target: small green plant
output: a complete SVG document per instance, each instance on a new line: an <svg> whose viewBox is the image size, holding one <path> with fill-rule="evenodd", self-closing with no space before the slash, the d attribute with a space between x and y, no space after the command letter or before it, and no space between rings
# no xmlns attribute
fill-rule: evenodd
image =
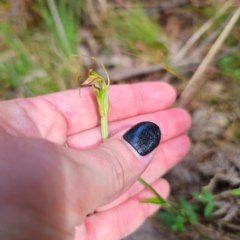
<svg viewBox="0 0 240 240"><path fill-rule="evenodd" d="M199 206L197 205L191 204L187 202L184 198L180 198L179 205L175 207L163 208L163 211L158 214L158 215L163 221L165 225L171 229L171 231L176 232L185 232L186 230L186 225L189 224L195 226L198 222L198 220L196 212L199 208Z"/></svg>
<svg viewBox="0 0 240 240"><path fill-rule="evenodd" d="M173 206L166 200L160 196L154 188L143 179L139 178L139 182L149 189L156 196L151 198L141 201L141 203L149 203L161 205L164 211L159 214L159 215L163 220L166 226L170 227L172 231L176 232L178 231L182 232L186 231L186 224L190 224L196 226L198 222L197 213L201 206L196 204L191 204L184 199L185 198L180 198L179 205ZM87 79L80 85L85 86L92 86L94 89L98 104L99 113L101 117L101 124L102 138L104 142L108 137L108 114L110 110L109 98L108 93L110 85L110 80L107 72L104 66L98 59L91 56L81 55L73 55L73 57L79 57L79 56L91 58L95 62L97 61L102 67L107 77L107 84L104 79L104 78L97 73L92 68L87 71L86 77ZM193 195L194 199L198 200L206 205L204 209L204 217L210 217L214 207L214 200L213 196L211 192L203 189L202 193L195 192ZM79 80L83 77L80 75Z"/></svg>
<svg viewBox="0 0 240 240"><path fill-rule="evenodd" d="M104 141L108 139L108 115L110 111L110 103L108 94L110 85L110 79L108 74L104 66L101 61L98 60L98 59L91 56L88 56L80 54L81 55L70 55L73 57L79 57L81 56L89 58L93 60L95 64L96 60L102 67L107 77L107 84L104 79L104 78L97 73L91 69L88 70L86 75L87 79L80 85L85 86L91 86L95 89L94 90L97 100L99 113L101 117L101 122L102 140ZM159 204L162 206L170 207L169 203L165 200L156 192L154 188L141 178L139 178L139 181L153 192L156 196L156 198L152 198L142 201L142 203L150 203ZM78 80L79 80L84 76L79 76ZM79 96L80 94L80 87L79 89Z"/></svg>
<svg viewBox="0 0 240 240"><path fill-rule="evenodd" d="M151 198L141 201L143 203L151 203L161 205L162 211L158 215L163 221L166 226L170 228L174 232L186 232L186 225L189 224L195 227L198 222L197 212L201 209L201 205L197 204L192 204L188 202L183 198L181 197L178 204L173 206L169 202L165 200L147 183L142 179L138 180L145 185L148 189L154 193L155 198ZM199 201L205 205L204 210L204 217L210 217L214 209L214 199L213 194L209 191L203 189L202 193L194 192L193 196L195 200ZM236 192L236 194L240 194L240 191Z"/></svg>
<svg viewBox="0 0 240 240"><path fill-rule="evenodd" d="M179 203L173 206L171 206L166 200L163 204L159 203L162 201L150 201L145 200L141 202L150 202L160 204L163 209L158 215L163 221L166 226L170 228L174 232L185 232L187 224L197 227L198 221L198 215L199 211L203 211L204 217L208 218L212 215L214 208L214 195L210 191L203 189L202 193L196 192L192 193L193 198L192 200L201 203L199 204L192 204L188 202L183 198L180 198ZM230 190L230 195L237 197L240 197L240 188ZM156 193L153 191L151 186L145 184L155 195L158 198Z"/></svg>
<svg viewBox="0 0 240 240"><path fill-rule="evenodd" d="M213 194L209 191L207 190L203 190L203 192L201 193L196 192L192 193L193 197L198 200L206 204L205 208L204 209L204 216L206 217L210 217L214 209L214 198Z"/></svg>
<svg viewBox="0 0 240 240"><path fill-rule="evenodd" d="M110 84L110 80L107 72L103 64L98 59L91 56L81 55L72 55L73 57L77 57L81 56L85 57L90 58L95 61L94 62L95 64L96 60L102 67L107 77L107 84L104 79L104 78L94 71L93 68L88 70L86 75L87 79L82 83L82 86L91 86L95 89L94 90L97 100L99 113L101 117L101 125L102 137L103 141L107 140L108 138L108 115L110 111L110 106L108 93ZM83 77L81 75L78 79L78 80Z"/></svg>

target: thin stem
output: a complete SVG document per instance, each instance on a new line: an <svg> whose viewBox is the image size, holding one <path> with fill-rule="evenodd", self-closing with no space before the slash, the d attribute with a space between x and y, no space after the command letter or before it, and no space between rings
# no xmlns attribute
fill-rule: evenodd
<svg viewBox="0 0 240 240"><path fill-rule="evenodd" d="M164 205L169 204L166 200L162 198L154 188L144 180L141 178L138 179L138 180L151 191L152 191L159 200L163 202Z"/></svg>
<svg viewBox="0 0 240 240"><path fill-rule="evenodd" d="M102 137L103 141L106 141L108 138L108 121L107 116L103 116L102 118L101 116L101 127Z"/></svg>

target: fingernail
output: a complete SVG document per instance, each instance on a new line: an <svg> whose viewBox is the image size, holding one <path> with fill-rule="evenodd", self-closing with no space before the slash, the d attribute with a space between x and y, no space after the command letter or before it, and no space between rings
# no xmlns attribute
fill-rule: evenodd
<svg viewBox="0 0 240 240"><path fill-rule="evenodd" d="M159 145L161 138L161 133L160 129L155 123L149 122L141 122L133 127L129 130L123 135L123 139L127 141L141 156L144 156L151 152Z"/></svg>

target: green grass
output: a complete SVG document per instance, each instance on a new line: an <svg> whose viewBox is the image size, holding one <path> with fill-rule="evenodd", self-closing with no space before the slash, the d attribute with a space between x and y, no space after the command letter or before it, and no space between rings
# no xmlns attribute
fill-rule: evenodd
<svg viewBox="0 0 240 240"><path fill-rule="evenodd" d="M81 65L77 59L69 60L69 54L76 54L80 41L80 14L82 7L78 1L70 0L66 5L64 0L58 1L56 7L64 30L64 34L67 40L67 44L65 44L60 36L54 20L53 14L45 1L39 0L32 7L36 14L38 14L43 20L38 22L36 27L30 26L22 30L20 34L15 31L15 26L10 21L1 24L0 29L0 37L3 41L4 48L0 58L0 83L2 87L0 93L0 97L4 99L9 99L18 96L31 96L53 92L73 87L77 87L77 77L80 73Z"/></svg>
<svg viewBox="0 0 240 240"><path fill-rule="evenodd" d="M9 99L18 96L23 96L27 97L77 87L77 77L83 74L81 62L81 57L72 59L68 56L74 54L78 54L78 49L81 43L80 35L81 15L85 1L81 1L71 0L67 1L63 0L55 1L56 12L54 10L49 0L38 0L30 6L32 11L39 16L37 22L23 29L21 33L16 33L14 25L10 21L0 25L0 39L3 39L4 48L0 60L0 83L2 87L0 94L1 99ZM110 21L104 21L106 32L97 33L100 38L101 49L107 55L112 54L113 49L106 43L111 39L116 42L121 50L137 56L143 57L150 62L160 63L164 61L168 54L168 48L165 35L156 21L145 14L143 8L137 7L130 13L122 9L118 11L111 11ZM98 32L97 26L93 32Z"/></svg>
<svg viewBox="0 0 240 240"><path fill-rule="evenodd" d="M48 29L53 35L57 45L67 55L76 53L76 47L79 43L79 31L81 11L82 5L82 1L69 0L67 4L64 0L56 1L57 5L56 5L61 22L63 27L64 33L66 37L66 42L65 44L59 33L58 29L54 20L54 14L51 10L46 2L48 1L41 0L37 0L38 4L35 8L38 13L40 14L44 21L45 25L44 27ZM79 9L78 13L75 12L74 9Z"/></svg>
<svg viewBox="0 0 240 240"><path fill-rule="evenodd" d="M139 6L135 8L130 12L123 10L114 11L111 16L111 22L113 37L118 43L121 48L128 52L134 53L138 56L143 56L151 62L155 62L159 63L166 59L168 52L167 39L160 26L155 20L146 15L142 7Z"/></svg>

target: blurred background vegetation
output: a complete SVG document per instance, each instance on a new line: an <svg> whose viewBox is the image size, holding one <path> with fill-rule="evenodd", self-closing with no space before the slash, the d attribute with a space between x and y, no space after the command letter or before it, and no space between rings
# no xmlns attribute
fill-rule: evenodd
<svg viewBox="0 0 240 240"><path fill-rule="evenodd" d="M240 137L240 102L239 98L240 90L240 39L239 0L234 0L151 0L147 1L139 0L28 0L0 0L0 96L1 100L23 97L29 97L78 87L77 77L85 73L92 65L92 60L80 57L71 57L72 54L82 54L94 56L103 62L109 73L112 84L127 83L143 81L164 81L172 84L176 88L179 99L177 105L187 108L193 118L193 128L190 133L193 143L192 155L196 163L211 158L226 146L235 146L234 151L239 149ZM203 172L192 173L190 179L198 176L199 181L195 184L197 189L188 188L198 191L220 173L205 176ZM227 221L235 226L219 230L217 222L211 222L215 227L213 231L227 234L239 230L236 226L240 215L237 210L238 216L232 215ZM229 28L229 32L225 33L225 41L216 44L218 37L224 35L224 31ZM196 81L192 89L187 88L190 79ZM228 187L235 188L239 186L240 182L232 186L227 179ZM220 184L220 188L213 190L220 192L227 189ZM228 176L232 175L230 168L223 173ZM211 237L204 239L220 239L210 233ZM180 178L184 179L187 175L181 171ZM210 59L205 59L209 52L213 52ZM230 26L230 22L235 16L236 22ZM96 65L96 71L102 72L100 67ZM228 239L240 239L240 236L236 236ZM187 199L190 195L182 191ZM211 154L202 156L202 152ZM185 234L183 239L196 239L187 238ZM174 185L170 177L169 182ZM240 162L240 153L237 158ZM213 169L213 165L207 167ZM218 48L214 51L214 46Z"/></svg>
<svg viewBox="0 0 240 240"><path fill-rule="evenodd" d="M144 1L110 1L104 0L92 1L61 0L57 1L49 0L21 0L17 1L11 0L2 0L0 4L0 48L1 52L0 59L0 81L1 85L0 98L7 99L23 96L27 97L77 87L77 76L83 73L91 64L88 60L79 58L71 59L70 54L86 54L98 57L102 60L108 69L127 68L131 71L132 67L141 67L156 64L168 70L174 75L183 75L187 80L209 49L210 45L224 26L233 8L227 9L201 37L202 44L198 47L177 61L173 58L184 43L203 23L212 18L223 1L148 1L147 5ZM226 54L217 59L217 69L222 76L239 84L239 53L234 50L234 54ZM221 51L238 45L239 35L236 28L229 36ZM171 13L176 9L176 17ZM184 66L185 70L179 71ZM180 18L178 23L177 14ZM130 72L128 78L132 77ZM152 72L157 72L157 68Z"/></svg>

